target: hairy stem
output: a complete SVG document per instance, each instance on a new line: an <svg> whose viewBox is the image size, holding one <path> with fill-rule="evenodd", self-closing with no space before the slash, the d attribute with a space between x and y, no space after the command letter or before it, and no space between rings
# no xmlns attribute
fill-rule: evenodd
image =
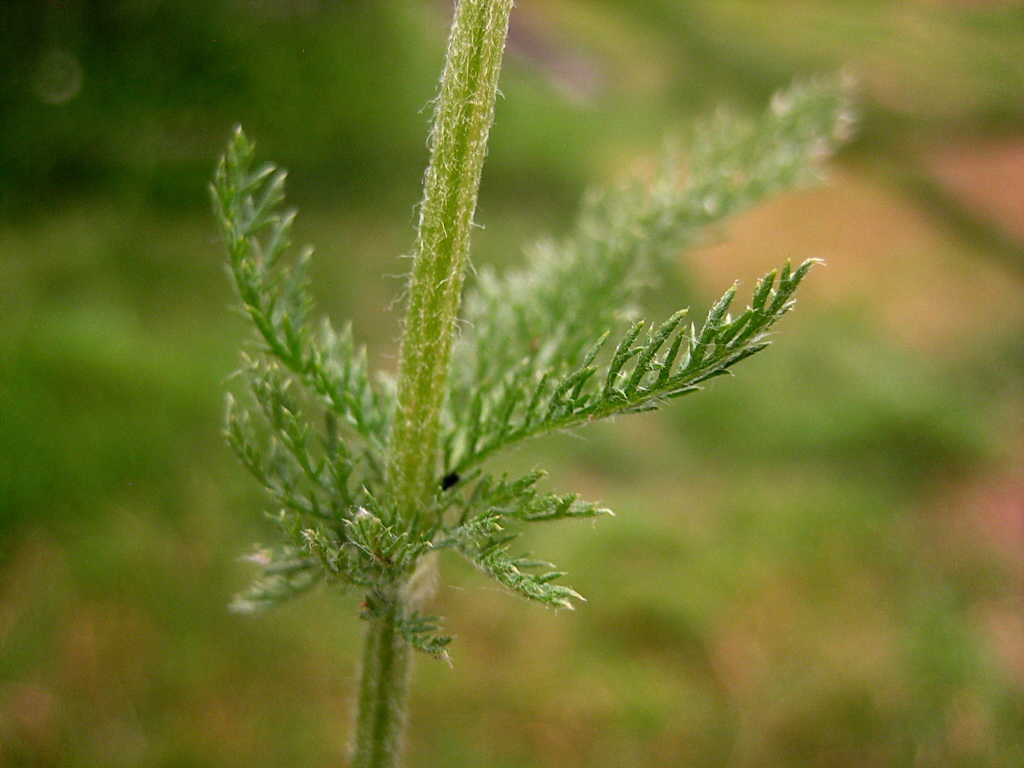
<svg viewBox="0 0 1024 768"><path fill-rule="evenodd" d="M441 408L447 391L452 346L468 254L469 239L497 89L498 78L512 0L461 0L457 5L431 136L431 159L426 175L400 355L397 403L389 447L388 479L400 519L411 520L425 508L433 497L438 479L438 439Z"/></svg>
<svg viewBox="0 0 1024 768"><path fill-rule="evenodd" d="M403 741L411 649L398 630L405 610L405 600L400 591L396 589L390 594L375 596L379 606L370 620L365 640L358 704L356 741L351 768L390 768L398 764Z"/></svg>
<svg viewBox="0 0 1024 768"><path fill-rule="evenodd" d="M471 228L497 91L497 85L512 0L459 0L455 13L430 139L431 157L426 174L400 354L396 409L388 449L387 486L401 525L415 520L432 503L438 480L440 414L447 391L452 347L467 260ZM399 763L408 691L410 647L399 631L408 610L403 584L396 584L381 601L381 608L370 617L364 654L353 768L395 768Z"/></svg>

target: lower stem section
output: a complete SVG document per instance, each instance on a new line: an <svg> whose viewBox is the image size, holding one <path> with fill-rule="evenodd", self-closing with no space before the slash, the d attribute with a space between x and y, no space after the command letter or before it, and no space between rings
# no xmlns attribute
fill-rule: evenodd
<svg viewBox="0 0 1024 768"><path fill-rule="evenodd" d="M411 648L400 632L400 623L404 617L405 598L400 587L395 587L387 592L378 592L371 598L379 603L371 607L373 614L368 620L359 693L355 748L351 768L397 768L401 754L408 695L411 654Z"/></svg>

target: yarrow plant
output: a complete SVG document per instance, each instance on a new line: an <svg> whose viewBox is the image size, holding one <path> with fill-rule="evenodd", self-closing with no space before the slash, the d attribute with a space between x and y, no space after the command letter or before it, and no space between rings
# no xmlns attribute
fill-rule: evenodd
<svg viewBox="0 0 1024 768"><path fill-rule="evenodd" d="M736 312L734 285L696 322L683 309L659 323L622 323L638 296L705 228L778 191L816 180L821 164L849 132L851 120L840 90L827 83L803 83L777 95L760 119L748 121L720 114L698 127L689 145L686 184L671 161L654 182L590 197L570 235L531 249L524 268L502 276L482 269L462 301L470 237L512 1L461 0L457 4L435 110L397 374L372 373L350 327L314 322L306 270L311 250L289 255L294 212L283 210L284 171L255 162L253 147L240 129L233 135L212 186L235 289L256 334L242 365L248 392L239 401L229 396L227 430L230 446L265 489L282 533L282 541L251 556L262 574L232 605L239 611L259 611L303 592L321 581L348 586L360 593L359 613L367 623L352 758L353 768L381 768L399 765L412 651L446 658L450 641L427 610L436 552L456 552L514 593L553 608L571 608L580 597L552 565L518 554L514 542L525 524L609 515L598 503L541 490L541 471L516 477L492 470L491 457L526 440L622 414L648 411L693 392L767 346L770 329L792 308L794 294L815 262L784 266L758 280L748 306Z"/></svg>

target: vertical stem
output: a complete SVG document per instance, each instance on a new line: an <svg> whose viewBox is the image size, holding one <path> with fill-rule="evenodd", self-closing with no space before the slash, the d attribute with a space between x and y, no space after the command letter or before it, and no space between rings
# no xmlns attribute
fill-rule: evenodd
<svg viewBox="0 0 1024 768"><path fill-rule="evenodd" d="M405 611L404 599L397 589L392 594L374 596L379 603L369 623L365 640L358 704L356 745L353 753L352 768L389 768L397 766L402 746L410 664L411 648L401 636L398 625Z"/></svg>
<svg viewBox="0 0 1024 768"><path fill-rule="evenodd" d="M426 176L400 356L397 401L389 448L389 480L400 518L410 520L429 503L436 491L440 413L447 390L451 351L468 254L470 235L489 129L492 121L499 73L512 0L459 0L451 33L430 142L431 156Z"/></svg>
<svg viewBox="0 0 1024 768"><path fill-rule="evenodd" d="M468 254L470 236L489 130L493 117L498 78L513 0L457 0L430 140L431 155L425 179L400 355L396 409L388 449L388 489L401 525L411 522L429 507L437 491L440 416L448 386L451 353ZM407 701L411 649L399 630L408 610L405 583L373 595L375 604L366 635L359 699L353 768L396 768L399 764Z"/></svg>

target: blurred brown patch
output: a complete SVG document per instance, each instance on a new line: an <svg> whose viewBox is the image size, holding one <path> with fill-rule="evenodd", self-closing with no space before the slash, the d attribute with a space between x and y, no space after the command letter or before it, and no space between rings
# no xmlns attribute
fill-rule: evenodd
<svg viewBox="0 0 1024 768"><path fill-rule="evenodd" d="M1024 137L1011 137L991 141L959 143L939 148L929 153L925 161L940 183L969 210L983 220L992 224L1020 244L1024 245Z"/></svg>
<svg viewBox="0 0 1024 768"><path fill-rule="evenodd" d="M738 273L743 275L748 292L755 276L777 267L788 257L797 262L809 257L824 258L828 268L810 277L802 290L802 301L850 306L881 320L897 338L922 352L938 356L969 342L974 335L1024 321L1024 295L1020 281L964 243L914 201L855 171L840 168L826 187L784 196L757 208L721 230L723 240L691 254L709 294L722 291ZM995 305L1001 308L998 314L987 310Z"/></svg>

